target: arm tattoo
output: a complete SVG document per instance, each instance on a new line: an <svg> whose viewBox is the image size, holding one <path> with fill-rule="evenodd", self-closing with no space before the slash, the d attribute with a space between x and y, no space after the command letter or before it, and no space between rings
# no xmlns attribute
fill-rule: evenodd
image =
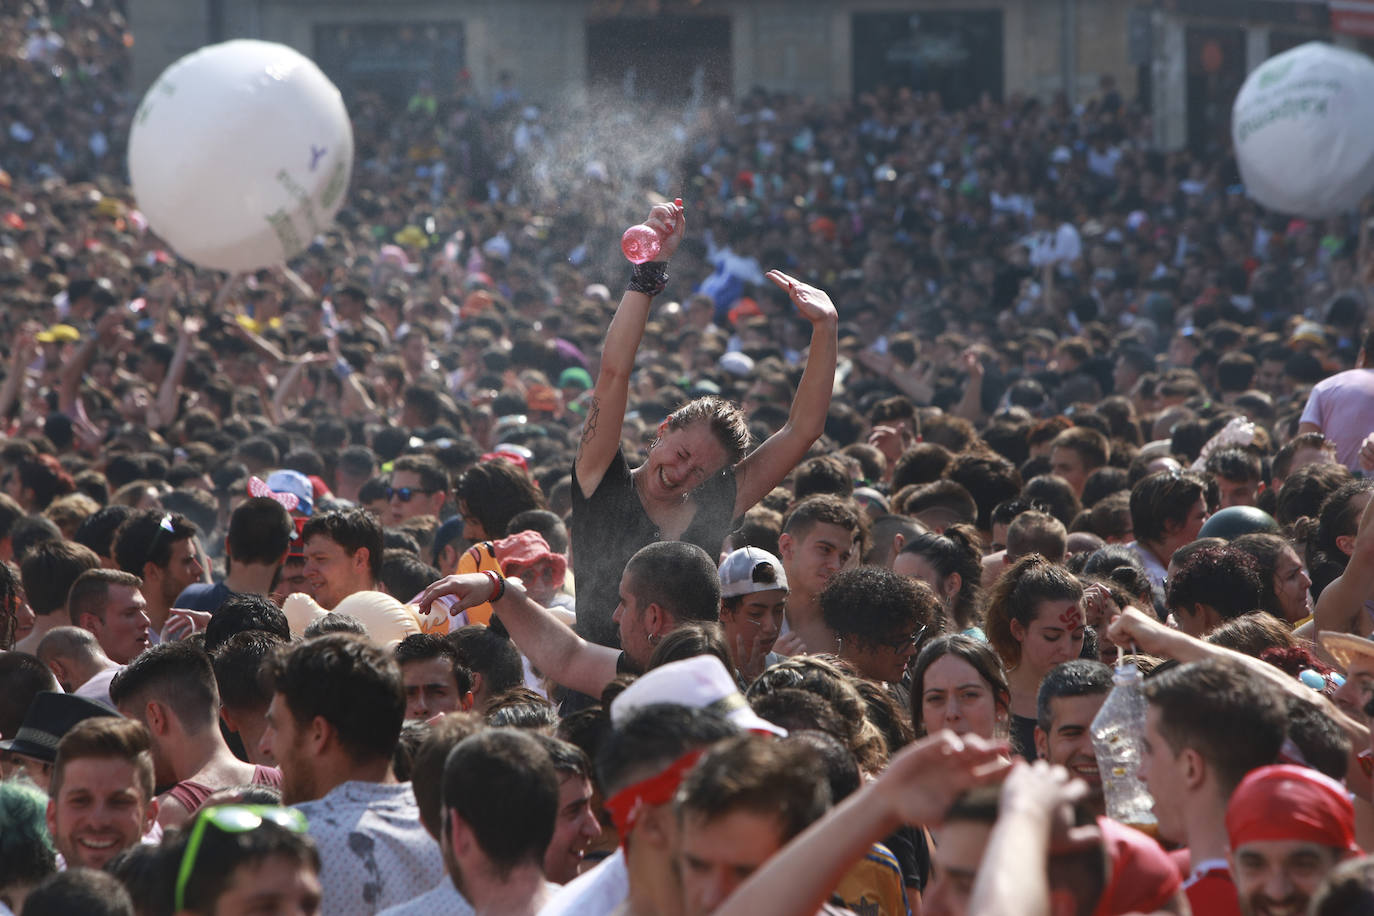
<svg viewBox="0 0 1374 916"><path fill-rule="evenodd" d="M593 397L590 402L581 440L581 446L583 447L594 437L599 419L600 405L599 398ZM581 448L578 449L580 454Z"/></svg>

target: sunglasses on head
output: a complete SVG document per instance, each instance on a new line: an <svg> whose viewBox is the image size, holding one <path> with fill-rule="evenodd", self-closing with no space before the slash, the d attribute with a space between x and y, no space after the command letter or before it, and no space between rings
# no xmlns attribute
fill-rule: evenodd
<svg viewBox="0 0 1374 916"><path fill-rule="evenodd" d="M164 514L160 520L158 527L150 541L144 560L145 565L149 562L154 562L160 542L164 535L175 535L175 527L172 512Z"/></svg>
<svg viewBox="0 0 1374 916"><path fill-rule="evenodd" d="M269 822L298 835L308 831L308 821L303 813L293 808L262 805L226 805L202 809L197 815L186 845L178 871L175 888L175 910L185 910L185 892L195 869L197 858L207 829L212 826L223 833L238 834L254 831Z"/></svg>
<svg viewBox="0 0 1374 916"><path fill-rule="evenodd" d="M386 492L388 500L394 499L398 500L402 503L409 503L417 494L423 494L427 495L432 494L435 490L409 487L396 488L388 487Z"/></svg>

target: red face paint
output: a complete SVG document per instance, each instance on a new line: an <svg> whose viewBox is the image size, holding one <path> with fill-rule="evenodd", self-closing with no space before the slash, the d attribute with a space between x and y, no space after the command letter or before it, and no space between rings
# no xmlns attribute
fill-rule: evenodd
<svg viewBox="0 0 1374 916"><path fill-rule="evenodd" d="M1079 628L1083 626L1083 616L1081 611L1077 604L1067 607L1059 616L1058 619L1065 629L1071 631Z"/></svg>

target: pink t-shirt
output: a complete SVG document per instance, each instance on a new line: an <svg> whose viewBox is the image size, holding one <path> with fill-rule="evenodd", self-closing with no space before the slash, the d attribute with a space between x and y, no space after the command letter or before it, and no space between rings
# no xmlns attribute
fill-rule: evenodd
<svg viewBox="0 0 1374 916"><path fill-rule="evenodd" d="M1315 424L1325 436L1335 444L1339 462L1354 470L1359 470L1359 449L1365 437L1374 430L1374 369L1354 369L1336 374L1318 383L1312 390L1300 421Z"/></svg>

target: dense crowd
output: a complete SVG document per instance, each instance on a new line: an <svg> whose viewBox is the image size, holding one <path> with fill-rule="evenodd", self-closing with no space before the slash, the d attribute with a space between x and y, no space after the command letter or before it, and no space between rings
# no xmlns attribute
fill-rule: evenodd
<svg viewBox="0 0 1374 916"><path fill-rule="evenodd" d="M735 914L1364 913L1374 911L1374 754L1374 484L1374 334L1369 325L1367 207L1321 223L1280 217L1249 202L1229 159L1152 148L1150 114L1106 78L1082 105L1015 95L951 112L934 96L897 89L832 101L756 90L733 102L644 107L631 98L542 107L504 73L494 91L421 83L409 99L349 93L358 156L338 223L290 264L232 277L193 267L150 231L124 178L133 36L117 0L30 0L1 9L0 310L0 914L351 913ZM627 266L618 235L642 219L662 242L656 261Z"/></svg>

